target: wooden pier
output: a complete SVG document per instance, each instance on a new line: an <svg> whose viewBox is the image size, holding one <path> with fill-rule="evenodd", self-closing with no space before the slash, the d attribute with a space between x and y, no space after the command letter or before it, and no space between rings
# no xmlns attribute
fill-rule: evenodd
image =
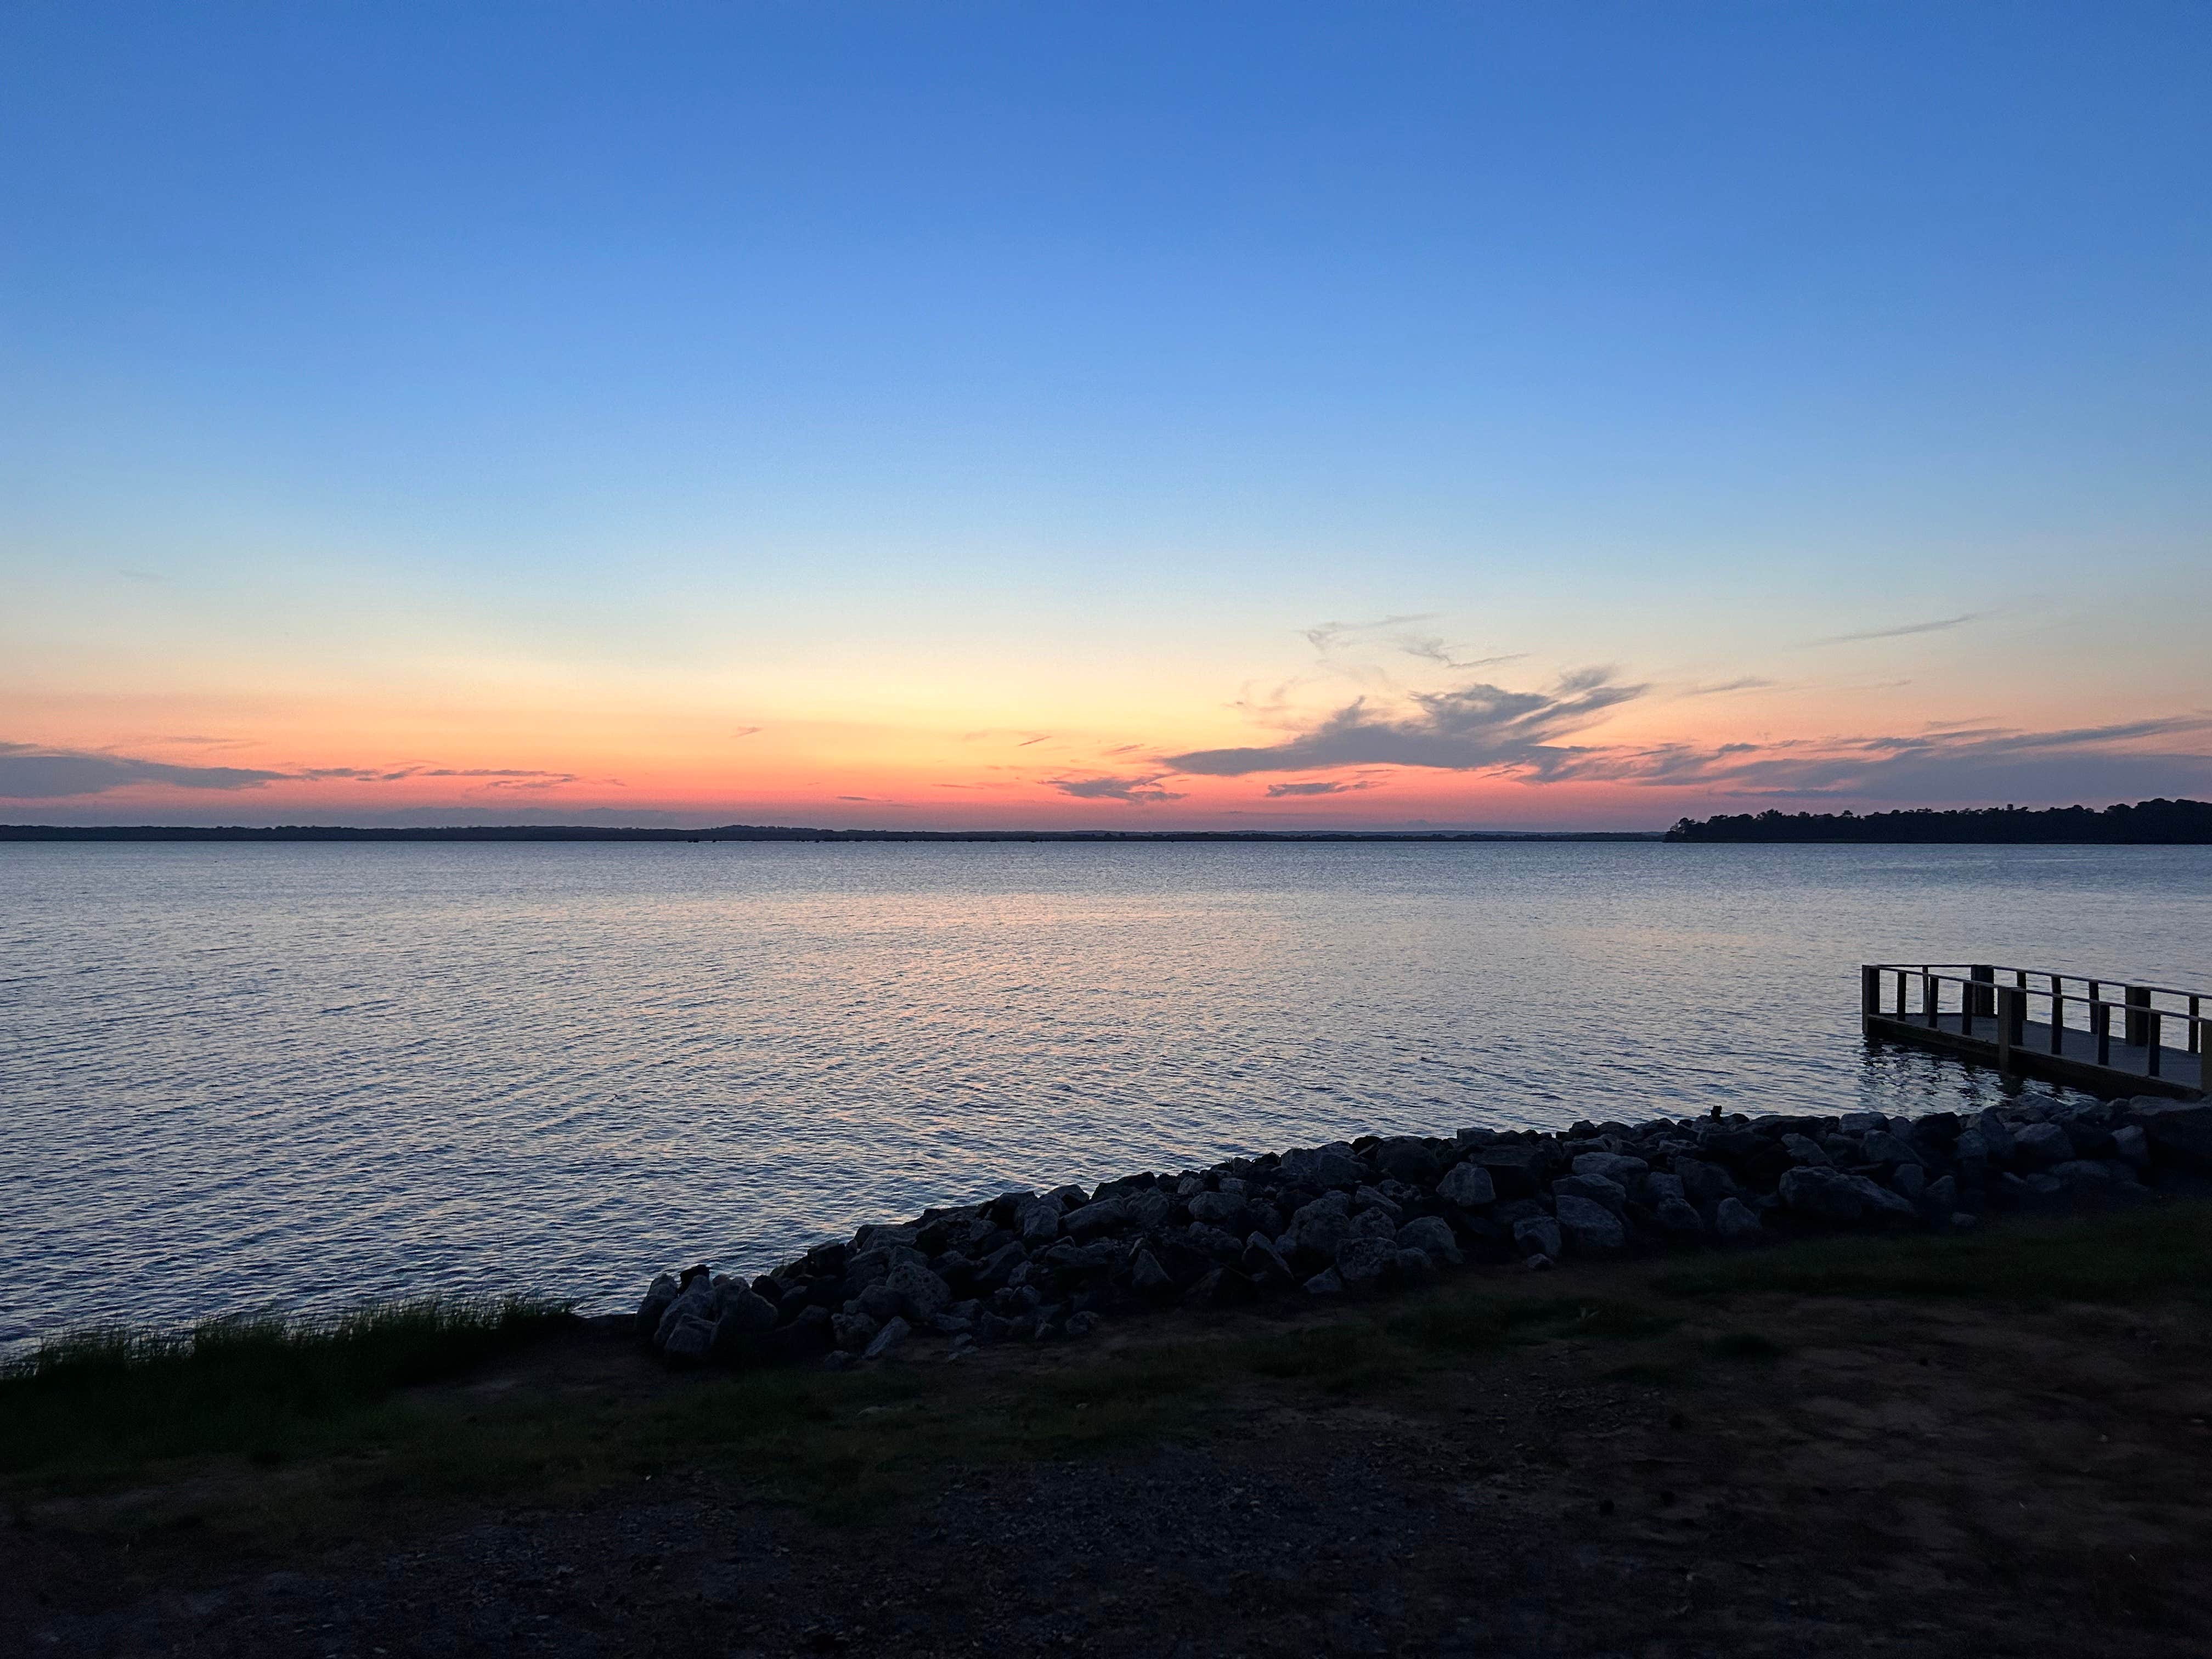
<svg viewBox="0 0 2212 1659"><path fill-rule="evenodd" d="M1863 964L1862 1024L1867 1036L1940 1048L2009 1072L2069 1084L2106 1095L2157 1094L2191 1099L2207 1094L2208 994L2043 970L1982 964Z"/></svg>

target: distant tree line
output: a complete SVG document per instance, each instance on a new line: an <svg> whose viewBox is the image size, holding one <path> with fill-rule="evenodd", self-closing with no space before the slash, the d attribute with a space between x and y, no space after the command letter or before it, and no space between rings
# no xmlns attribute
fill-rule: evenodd
<svg viewBox="0 0 2212 1659"><path fill-rule="evenodd" d="M1859 815L1853 812L1786 814L1777 810L1679 821L1663 837L1671 842L1802 842L2212 844L2212 803L2162 798L2097 809L2081 805L2033 810L2013 806L1951 810L1917 809Z"/></svg>
<svg viewBox="0 0 2212 1659"><path fill-rule="evenodd" d="M714 827L506 825L369 827L326 826L0 825L0 842L1649 842L1662 838L1655 831L1521 831L1193 830L957 830L842 829L732 824Z"/></svg>

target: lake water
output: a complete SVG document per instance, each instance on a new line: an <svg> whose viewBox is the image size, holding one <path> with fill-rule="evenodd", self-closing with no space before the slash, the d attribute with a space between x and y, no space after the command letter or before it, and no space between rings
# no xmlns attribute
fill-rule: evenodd
<svg viewBox="0 0 2212 1659"><path fill-rule="evenodd" d="M1923 1052L1869 1048L1856 1031L1856 964L1870 959L1999 961L2212 987L2212 849L1680 847L1652 843L1176 845L3 845L0 862L0 1343L106 1316L169 1321L272 1304L306 1308L393 1291L532 1289L624 1304L658 1269L696 1260L754 1269L854 1224L1019 1187L1170 1168L1371 1131L1427 1132L1733 1109L1921 1111L1996 1098L1991 1075Z"/></svg>

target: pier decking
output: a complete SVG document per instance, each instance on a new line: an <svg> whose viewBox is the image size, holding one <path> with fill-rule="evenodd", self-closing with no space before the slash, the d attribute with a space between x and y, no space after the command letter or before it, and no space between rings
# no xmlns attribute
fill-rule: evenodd
<svg viewBox="0 0 2212 1659"><path fill-rule="evenodd" d="M2160 1094L2191 1099L2206 1093L2207 994L2164 987L1998 965L1870 963L1862 967L1862 1018L1866 1035L1944 1048L2001 1069L2070 1084L2106 1094Z"/></svg>

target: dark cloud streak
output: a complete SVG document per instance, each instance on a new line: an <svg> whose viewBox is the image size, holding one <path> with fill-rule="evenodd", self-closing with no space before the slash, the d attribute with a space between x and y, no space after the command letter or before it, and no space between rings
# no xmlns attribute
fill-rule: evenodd
<svg viewBox="0 0 2212 1659"><path fill-rule="evenodd" d="M1162 775L1135 778L1101 777L1051 779L1051 786L1064 794L1081 799L1114 799L1131 805L1152 805L1185 799L1184 794L1159 787Z"/></svg>
<svg viewBox="0 0 2212 1659"><path fill-rule="evenodd" d="M1963 613L1957 616L1897 627L1818 638L1809 643L1818 646L1877 641L1948 630L1980 620L1985 613Z"/></svg>
<svg viewBox="0 0 2212 1659"><path fill-rule="evenodd" d="M1394 765L1455 770L1522 769L1546 778L1574 762L1579 751L1561 746L1559 740L1593 724L1608 709L1644 695L1647 686L1614 684L1608 671L1591 668L1567 677L1549 692L1515 692L1480 682L1443 692L1413 694L1410 708L1395 714L1373 708L1364 698L1340 708L1301 732L1270 745L1198 751L1164 757L1163 764L1178 772L1218 776L1376 765Z"/></svg>
<svg viewBox="0 0 2212 1659"><path fill-rule="evenodd" d="M120 756L45 749L31 744L0 743L0 799L58 799L99 793L140 784L158 784L197 790L234 791L249 789L287 778L288 774L248 768L182 766Z"/></svg>

